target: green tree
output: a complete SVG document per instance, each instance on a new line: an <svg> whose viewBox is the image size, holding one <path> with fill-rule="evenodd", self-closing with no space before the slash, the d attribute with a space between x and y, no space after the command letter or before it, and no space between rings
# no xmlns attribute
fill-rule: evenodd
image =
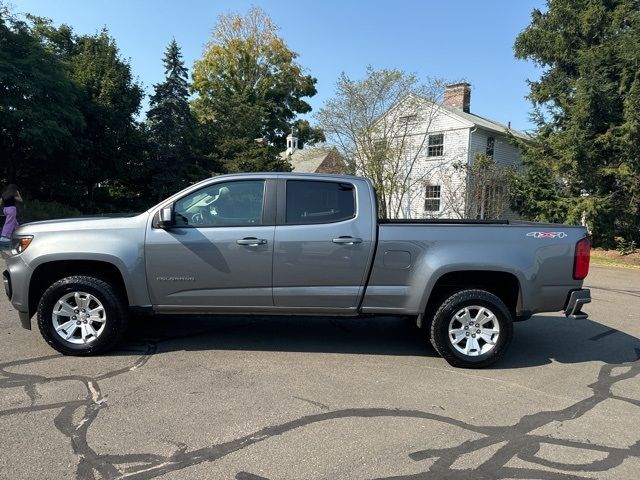
<svg viewBox="0 0 640 480"><path fill-rule="evenodd" d="M145 143L144 134L136 120L143 94L141 88L133 79L129 64L121 58L114 39L104 30L94 35L76 35L68 25L54 26L50 20L29 15L23 16L12 15L0 0L0 128L0 180L16 182L27 196L50 202L57 202L77 207L86 212L136 208L134 200L139 188L132 184L131 173L140 162Z"/></svg>
<svg viewBox="0 0 640 480"><path fill-rule="evenodd" d="M150 141L149 164L152 190L159 199L186 186L189 182L205 175L204 171L199 167L194 149L196 141L195 119L192 115L189 104L189 91L188 74L184 64L179 46L174 38L167 47L163 61L165 69L165 80L154 86L154 93L150 99L150 108L147 114Z"/></svg>
<svg viewBox="0 0 640 480"><path fill-rule="evenodd" d="M62 161L73 170L70 180L75 188L62 189L59 195L68 194L71 198L61 200L69 202L79 196L84 210L95 210L100 202L107 208L114 208L107 203L121 192L122 179L127 179L132 165L142 155L139 126L136 121L143 96L142 88L134 81L130 65L122 59L114 39L105 28L93 35L76 35L69 26L55 27L50 20L31 16L33 36L44 46L65 64L68 78L78 87L80 93L77 103L84 121L84 128L77 139L78 148L70 152Z"/></svg>
<svg viewBox="0 0 640 480"><path fill-rule="evenodd" d="M263 10L253 6L245 16L233 13L219 17L213 32L213 39L208 45L201 60L195 61L192 88L199 96L193 101L194 113L205 129L209 131L210 149L216 157L225 162L226 170L287 170L289 165L277 155L285 146L287 137L297 115L310 112L311 106L303 99L316 95L315 78L305 74L301 66L296 62L297 54L289 49L283 39L278 36L278 28ZM256 143L256 138L264 141Z"/></svg>
<svg viewBox="0 0 640 480"><path fill-rule="evenodd" d="M29 24L10 15L7 9L0 5L0 94L0 181L19 183L23 193L41 196L48 183L62 179L66 166L50 159L62 157L78 148L78 137L85 125L82 113L78 107L78 100L82 93L68 76L65 64L53 53L43 46L33 34Z"/></svg>
<svg viewBox="0 0 640 480"><path fill-rule="evenodd" d="M92 201L94 189L101 183L117 181L118 178L126 175L130 161L141 152L132 148L136 143L133 139L137 134L137 126L135 117L139 111L143 95L142 88L133 80L130 65L121 59L115 41L105 29L95 35L84 35L76 38L76 49L70 59L71 75L75 82L81 86L87 97L83 103L83 109L87 127L83 137L83 147L80 153L80 161L82 170L79 176L86 187L89 200Z"/></svg>
<svg viewBox="0 0 640 480"><path fill-rule="evenodd" d="M592 230L596 243L607 245L618 235L640 241L640 61L640 0L549 0L547 12L533 10L531 23L515 40L515 53L518 58L531 60L545 70L539 80L530 82L530 98L534 108L533 117L537 125L535 142L522 144L526 171L514 184L515 205L525 215L535 219L574 222L585 221Z"/></svg>
<svg viewBox="0 0 640 480"><path fill-rule="evenodd" d="M325 142L326 140L324 131L320 128L312 126L306 119L300 119L294 123L294 129L297 135L299 148L304 148L304 145L312 145Z"/></svg>

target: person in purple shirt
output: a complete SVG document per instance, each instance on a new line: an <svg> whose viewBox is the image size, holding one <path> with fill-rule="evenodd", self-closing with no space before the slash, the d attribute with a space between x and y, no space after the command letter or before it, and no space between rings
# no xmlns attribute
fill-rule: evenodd
<svg viewBox="0 0 640 480"><path fill-rule="evenodd" d="M12 234L18 225L16 203L23 201L16 185L10 183L2 194L1 203L5 217L5 222L1 232L0 241L5 244L9 242Z"/></svg>

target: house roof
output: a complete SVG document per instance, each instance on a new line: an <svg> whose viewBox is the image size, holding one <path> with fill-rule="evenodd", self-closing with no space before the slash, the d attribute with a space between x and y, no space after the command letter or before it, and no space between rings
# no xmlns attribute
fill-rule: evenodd
<svg viewBox="0 0 640 480"><path fill-rule="evenodd" d="M419 101L426 102L465 123L472 127L476 127L506 135L511 134L524 140L531 140L531 136L525 132L520 131L498 122L494 121L473 113L467 112L455 107L448 107L436 103L425 97L411 93L398 101L386 111L385 115L401 105L405 101L410 98L418 99Z"/></svg>
<svg viewBox="0 0 640 480"><path fill-rule="evenodd" d="M290 156L285 152L280 153L281 158L286 159L291 163L292 171L298 173L303 172L312 173L316 172L319 167L334 149L331 147L308 147L295 150Z"/></svg>
<svg viewBox="0 0 640 480"><path fill-rule="evenodd" d="M444 109L459 118L474 125L474 126L488 130L503 134L511 134L525 140L530 140L531 138L528 134L511 128L506 125L500 123L483 117L469 112L465 112L459 109L450 107L441 107Z"/></svg>

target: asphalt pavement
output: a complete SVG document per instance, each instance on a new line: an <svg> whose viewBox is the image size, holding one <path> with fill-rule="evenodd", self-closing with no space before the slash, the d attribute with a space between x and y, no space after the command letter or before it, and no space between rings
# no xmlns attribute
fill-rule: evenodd
<svg viewBox="0 0 640 480"><path fill-rule="evenodd" d="M586 284L592 288L593 303L586 307L589 320L568 320L559 314L538 316L516 325L514 340L505 360L486 370L454 369L436 355L422 334L405 319L384 317L349 319L306 317L165 317L137 318L121 349L106 356L87 358L63 357L48 347L36 330L23 330L6 297L0 298L0 479L126 478L275 480L280 479L483 479L639 479L640 462L640 271L593 267Z"/></svg>

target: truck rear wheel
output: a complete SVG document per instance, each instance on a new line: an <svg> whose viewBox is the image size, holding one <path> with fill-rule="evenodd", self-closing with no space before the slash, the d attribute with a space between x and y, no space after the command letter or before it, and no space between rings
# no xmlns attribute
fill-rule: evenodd
<svg viewBox="0 0 640 480"><path fill-rule="evenodd" d="M498 361L505 353L511 341L513 333L513 321L512 316L503 301L495 295L483 290L471 289L457 292L446 299L437 310L431 323L430 336L432 345L441 356L452 366L468 368L481 368L486 367Z"/></svg>
<svg viewBox="0 0 640 480"><path fill-rule="evenodd" d="M46 290L40 299L37 316L40 332L49 345L65 355L92 355L102 353L114 347L121 338L128 325L128 310L122 298L114 288L101 279L89 276L70 276L57 281Z"/></svg>

